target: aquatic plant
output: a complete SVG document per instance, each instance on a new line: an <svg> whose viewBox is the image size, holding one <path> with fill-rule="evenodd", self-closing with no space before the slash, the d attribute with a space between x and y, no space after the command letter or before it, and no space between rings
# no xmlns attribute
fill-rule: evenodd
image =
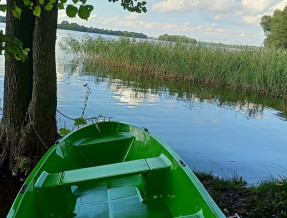
<svg viewBox="0 0 287 218"><path fill-rule="evenodd" d="M100 37L96 38L85 37L80 39L66 38L61 42L61 47L68 52L72 52L76 56L82 58L86 61L113 66L120 66L125 68L134 72L142 72L152 74L169 79L186 80L193 82L215 86L226 87L235 90L251 91L264 94L287 97L287 50L249 47L245 46L229 47L212 46L205 44L193 44L165 42L154 40L143 40L126 38L122 37L117 40L108 40Z"/></svg>

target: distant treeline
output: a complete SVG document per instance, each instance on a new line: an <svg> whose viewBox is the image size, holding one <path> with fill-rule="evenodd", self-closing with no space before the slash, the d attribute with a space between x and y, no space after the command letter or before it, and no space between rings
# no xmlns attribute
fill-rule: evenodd
<svg viewBox="0 0 287 218"><path fill-rule="evenodd" d="M0 23L6 23L6 17L2 16L0 16Z"/></svg>
<svg viewBox="0 0 287 218"><path fill-rule="evenodd" d="M198 40L194 39L184 36L177 35L173 35L163 34L165 35L160 35L158 38L158 40L168 41L175 42L187 43L192 44L196 44Z"/></svg>
<svg viewBox="0 0 287 218"><path fill-rule="evenodd" d="M85 26L74 23L70 23L67 21L62 21L59 25L58 23L58 28L61 29L71 30L85 32L102 34L120 36L133 37L138 38L142 38L146 39L147 37L145 34L141 33L132 32L122 31L117 31L102 29L95 28L89 27L85 27Z"/></svg>

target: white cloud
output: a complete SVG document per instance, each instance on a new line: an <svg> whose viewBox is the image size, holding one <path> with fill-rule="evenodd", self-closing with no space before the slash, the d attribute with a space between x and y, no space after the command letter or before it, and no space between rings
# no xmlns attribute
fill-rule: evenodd
<svg viewBox="0 0 287 218"><path fill-rule="evenodd" d="M113 16L115 17L104 18L106 19L101 19L103 24L111 24L119 21L120 20L118 16Z"/></svg>
<svg viewBox="0 0 287 218"><path fill-rule="evenodd" d="M286 5L287 7L287 0L256 0L258 1L250 0L242 0L242 4L243 4L245 10L242 14L242 20L247 24L255 26L259 26L260 24L261 17L266 14L268 15L272 15L275 10L283 10Z"/></svg>
<svg viewBox="0 0 287 218"><path fill-rule="evenodd" d="M65 10L59 10L58 15L59 18L67 18L67 16Z"/></svg>
<svg viewBox="0 0 287 218"><path fill-rule="evenodd" d="M246 25L259 26L260 21L261 17L265 14L271 15L276 9L282 10L287 4L287 0L243 0L241 1L233 0L180 0L176 1L172 0L163 0L159 2L152 5L152 9L158 12L166 13L173 12L188 12L198 10L205 10L210 12L212 19L217 21L222 20L228 22L230 16L235 16L239 20L243 21Z"/></svg>
<svg viewBox="0 0 287 218"><path fill-rule="evenodd" d="M196 0L187 1L183 0L176 0L178 1L170 0L166 0L168 1L164 1L157 3L153 4L152 9L161 12L180 12L187 11L189 10L192 5L193 7L191 8L195 8L197 4L198 1Z"/></svg>
<svg viewBox="0 0 287 218"><path fill-rule="evenodd" d="M210 11L228 11L237 9L241 5L235 0L180 0L176 1L172 0L163 0L163 1L153 4L152 9L156 11L163 12L180 12L191 11L199 9L206 9Z"/></svg>
<svg viewBox="0 0 287 218"><path fill-rule="evenodd" d="M251 13L255 14L264 13L271 7L275 5L281 1L279 0L246 0L242 0L242 6L246 9Z"/></svg>
<svg viewBox="0 0 287 218"><path fill-rule="evenodd" d="M172 24L164 22L149 22L137 19L133 20L125 20L121 19L117 16L105 19L101 19L101 22L105 24L111 25L116 29L123 29L123 30L127 29L138 32L153 32L155 31L160 34L164 34L165 33L175 35L183 35L203 41L220 42L218 41L229 43L243 43L242 39L246 38L247 33L243 32L242 30L238 30L233 28L225 28L213 23L205 25L201 25L193 26L189 23L184 23L181 25ZM253 35L249 34L250 38L254 37ZM260 36L261 38L265 36Z"/></svg>
<svg viewBox="0 0 287 218"><path fill-rule="evenodd" d="M245 32L241 32L243 33L240 33L240 37L243 38L247 37L246 36Z"/></svg>
<svg viewBox="0 0 287 218"><path fill-rule="evenodd" d="M88 19L89 21L97 18L97 15L95 14L91 14L89 18Z"/></svg>
<svg viewBox="0 0 287 218"><path fill-rule="evenodd" d="M127 20L134 20L139 18L140 16L140 14L138 13L131 13L124 18Z"/></svg>
<svg viewBox="0 0 287 218"><path fill-rule="evenodd" d="M260 23L261 17L264 15L255 15L253 16L243 16L242 19L245 23L255 26L259 25Z"/></svg>

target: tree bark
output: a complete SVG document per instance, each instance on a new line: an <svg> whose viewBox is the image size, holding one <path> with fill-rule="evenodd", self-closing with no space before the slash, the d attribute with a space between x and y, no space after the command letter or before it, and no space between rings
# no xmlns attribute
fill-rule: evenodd
<svg viewBox="0 0 287 218"><path fill-rule="evenodd" d="M42 8L42 12L40 17L35 17L30 9L23 5L23 1L11 0L7 0L8 7L7 12L6 34L12 34L18 38L23 44L23 48L30 48L29 56L27 61L23 63L15 60L5 60L4 97L3 115L1 128L0 143L0 169L11 172L16 175L21 171L27 171L36 164L39 159L53 143L57 134L55 114L56 114L56 77L55 48L57 21L57 4L49 12ZM22 11L22 15L20 20L14 17L11 10L15 2Z"/></svg>

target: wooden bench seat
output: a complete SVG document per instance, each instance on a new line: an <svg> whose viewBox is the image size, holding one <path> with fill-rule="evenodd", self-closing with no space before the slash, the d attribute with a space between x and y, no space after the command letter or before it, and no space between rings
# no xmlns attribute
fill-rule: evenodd
<svg viewBox="0 0 287 218"><path fill-rule="evenodd" d="M170 161L165 155L160 155L159 157L143 159L129 161L111 164L99 166L78 169L66 171L55 173L50 173L43 171L36 182L33 188L43 188L54 187L58 186L61 187L75 185L81 182L102 179L119 176L137 174L142 174L157 170L163 169L172 165Z"/></svg>

